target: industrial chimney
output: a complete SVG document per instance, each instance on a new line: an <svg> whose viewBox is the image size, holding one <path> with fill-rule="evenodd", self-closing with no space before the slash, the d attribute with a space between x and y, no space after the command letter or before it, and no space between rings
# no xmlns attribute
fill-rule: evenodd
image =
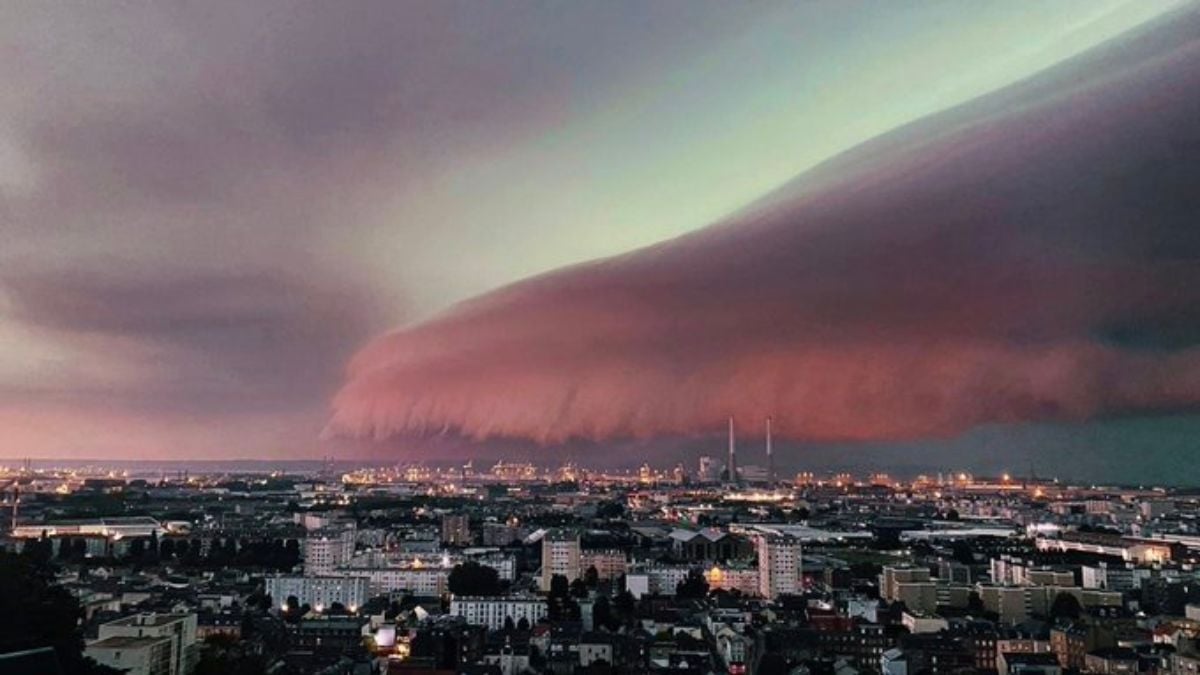
<svg viewBox="0 0 1200 675"><path fill-rule="evenodd" d="M768 416L765 422L765 444L767 467L767 481L772 484L775 482L775 469L773 459L771 430L772 418Z"/></svg>
<svg viewBox="0 0 1200 675"><path fill-rule="evenodd" d="M736 445L735 440L734 417L730 416L728 422L728 460L727 465L728 479L731 484L736 484L738 480L736 461Z"/></svg>

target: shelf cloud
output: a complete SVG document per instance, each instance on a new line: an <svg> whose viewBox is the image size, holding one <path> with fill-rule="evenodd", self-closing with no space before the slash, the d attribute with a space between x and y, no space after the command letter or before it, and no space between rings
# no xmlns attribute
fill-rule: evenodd
<svg viewBox="0 0 1200 675"><path fill-rule="evenodd" d="M952 435L991 422L1083 420L1137 413L1194 409L1200 400L1200 86L1200 12L1192 9L1142 27L1022 82L893 131L828 161L708 228L628 254L562 269L466 301L432 320L378 337L352 360L326 433L355 439L452 433L478 439L507 438L552 443L573 439L649 438L718 431L729 414L747 420L773 415L779 435L796 440L880 440Z"/></svg>

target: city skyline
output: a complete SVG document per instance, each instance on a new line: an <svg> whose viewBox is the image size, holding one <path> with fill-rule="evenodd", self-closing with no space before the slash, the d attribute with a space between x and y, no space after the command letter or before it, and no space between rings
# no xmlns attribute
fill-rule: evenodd
<svg viewBox="0 0 1200 675"><path fill-rule="evenodd" d="M0 674L101 675L1200 675L1200 0L372 0L0 1L0 445Z"/></svg>
<svg viewBox="0 0 1200 675"><path fill-rule="evenodd" d="M1200 426L1195 324L1194 166L1185 150L1195 137L1196 6L1116 1L1097 3L881 6L584 3L555 12L531 3L498 9L404 3L337 8L278 3L128 10L21 4L2 8L3 73L18 85L0 110L0 458L133 459L345 457L371 459L515 453L554 461L602 446L620 457L715 455L729 414L749 430L774 417L777 461L790 466L844 452L914 464L987 466L996 452L1071 466L1089 458L1085 476L1187 477Z"/></svg>

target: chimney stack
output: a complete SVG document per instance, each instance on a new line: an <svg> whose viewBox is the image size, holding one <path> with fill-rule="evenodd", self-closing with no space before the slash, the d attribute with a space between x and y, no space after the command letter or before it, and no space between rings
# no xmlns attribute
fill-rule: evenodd
<svg viewBox="0 0 1200 675"><path fill-rule="evenodd" d="M771 430L772 418L768 416L765 423L766 428L765 445L766 443L767 476L768 482L773 484L775 481L775 471L773 459Z"/></svg>
<svg viewBox="0 0 1200 675"><path fill-rule="evenodd" d="M728 460L727 465L728 477L730 484L736 484L738 480L736 461L736 445L735 440L734 417L731 415L728 422Z"/></svg>

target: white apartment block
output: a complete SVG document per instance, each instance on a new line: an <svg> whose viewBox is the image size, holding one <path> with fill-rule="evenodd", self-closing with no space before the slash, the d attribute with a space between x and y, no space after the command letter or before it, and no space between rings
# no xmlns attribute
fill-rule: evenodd
<svg viewBox="0 0 1200 675"><path fill-rule="evenodd" d="M774 599L782 595L790 595L799 593L801 589L801 545L798 539L784 535L760 535L755 539L759 566L759 594L765 599Z"/></svg>
<svg viewBox="0 0 1200 675"><path fill-rule="evenodd" d="M266 592L278 606L283 606L289 597L294 596L301 605L307 604L319 611L332 606L336 603L353 610L362 605L372 596L368 595L368 579L364 577L344 576L280 576L266 577Z"/></svg>
<svg viewBox="0 0 1200 675"><path fill-rule="evenodd" d="M306 575L315 576L327 575L350 561L355 551L355 529L350 527L335 529L324 529L311 532L304 540L303 547L304 569Z"/></svg>
<svg viewBox="0 0 1200 675"><path fill-rule="evenodd" d="M1055 598L1062 593L1074 595L1083 607L1120 607L1122 602L1121 592L1092 589L1085 589L1073 586L996 586L979 584L977 590L985 608L998 614L1002 622L1012 624L1021 622L1033 615L1046 614L1050 609Z"/></svg>
<svg viewBox="0 0 1200 675"><path fill-rule="evenodd" d="M693 568L689 565L667 565L651 563L636 565L626 576L626 588L637 597L646 594L666 595L673 596L679 583L685 580Z"/></svg>
<svg viewBox="0 0 1200 675"><path fill-rule="evenodd" d="M757 568L714 565L703 573L711 591L721 589L728 591L737 591L746 596L758 596L760 591L759 572Z"/></svg>
<svg viewBox="0 0 1200 675"><path fill-rule="evenodd" d="M1137 571L1126 564L1120 565L1110 565L1104 561L1094 565L1082 565L1082 586L1087 589L1097 589L1118 591L1122 592L1140 588L1142 580Z"/></svg>
<svg viewBox="0 0 1200 675"><path fill-rule="evenodd" d="M569 582L582 577L581 559L582 555L579 533L560 530L553 530L546 533L542 540L542 567L541 590L546 591L550 589L551 579L556 575L564 576Z"/></svg>
<svg viewBox="0 0 1200 675"><path fill-rule="evenodd" d="M100 625L98 631L98 639L87 645L86 653L101 663L142 675L186 675L191 672L197 653L197 614L163 614L143 613L122 618Z"/></svg>
<svg viewBox="0 0 1200 675"><path fill-rule="evenodd" d="M434 597L448 594L448 578L454 566L466 560L472 560L497 570L500 579L511 580L515 577L515 560L512 556L488 552L467 555L433 554L408 554L401 556L379 553L360 555L323 577L360 578L365 580L367 598L390 594L396 591L406 591L419 596Z"/></svg>
<svg viewBox="0 0 1200 675"><path fill-rule="evenodd" d="M476 553L468 550L462 558L453 559L454 565L467 559L496 570L501 580L512 581L516 576L516 561L514 556L497 552Z"/></svg>
<svg viewBox="0 0 1200 675"><path fill-rule="evenodd" d="M915 584L932 582L930 572L927 568L910 566L890 566L883 566L879 579L881 596L887 601L892 602L899 600L901 584Z"/></svg>
<svg viewBox="0 0 1200 675"><path fill-rule="evenodd" d="M602 580L618 578L627 572L627 559L624 551L618 550L585 550L580 553L580 566L585 574L589 568L596 567L598 578Z"/></svg>
<svg viewBox="0 0 1200 675"><path fill-rule="evenodd" d="M86 646L85 655L100 664L122 671L127 675L172 675L172 642L170 638L162 637L137 637L113 636L101 640L97 640Z"/></svg>
<svg viewBox="0 0 1200 675"><path fill-rule="evenodd" d="M377 568L343 568L342 574L366 579L368 596L373 597L403 590L418 596L435 597L445 595L448 591L448 579L451 569L440 567L381 567Z"/></svg>
<svg viewBox="0 0 1200 675"><path fill-rule="evenodd" d="M449 614L462 617L470 624L485 626L492 630L499 630L504 628L507 619L511 619L514 625L525 619L531 627L546 617L548 612L547 602L544 598L519 596L495 597L455 596L451 599Z"/></svg>

